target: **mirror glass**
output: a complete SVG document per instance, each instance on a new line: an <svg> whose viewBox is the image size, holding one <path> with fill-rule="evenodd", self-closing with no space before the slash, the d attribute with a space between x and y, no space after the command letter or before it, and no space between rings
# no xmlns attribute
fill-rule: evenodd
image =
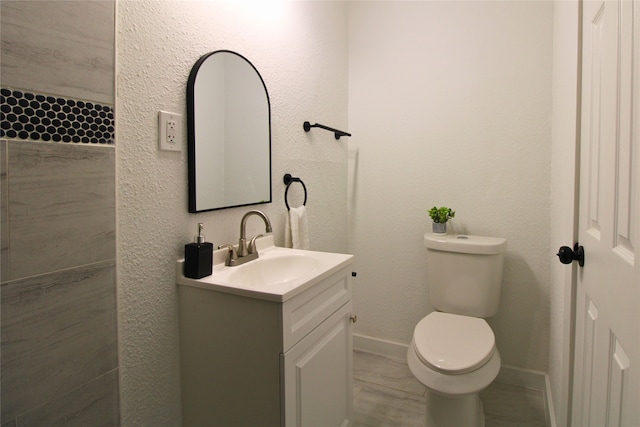
<svg viewBox="0 0 640 427"><path fill-rule="evenodd" d="M271 202L271 153L270 104L266 85L256 68L243 55L230 51L223 50L210 53L200 58L193 67L189 77L187 91L189 187L189 212L199 212L254 204Z"/></svg>

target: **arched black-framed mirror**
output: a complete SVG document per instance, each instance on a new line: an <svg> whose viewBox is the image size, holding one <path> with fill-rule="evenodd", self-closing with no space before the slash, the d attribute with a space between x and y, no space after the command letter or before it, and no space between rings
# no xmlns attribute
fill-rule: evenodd
<svg viewBox="0 0 640 427"><path fill-rule="evenodd" d="M270 101L265 83L255 66L241 54L227 50L220 50L202 56L194 65L189 76L187 88L188 142L189 212L193 213L261 203L272 202L271 175L271 146Z"/></svg>

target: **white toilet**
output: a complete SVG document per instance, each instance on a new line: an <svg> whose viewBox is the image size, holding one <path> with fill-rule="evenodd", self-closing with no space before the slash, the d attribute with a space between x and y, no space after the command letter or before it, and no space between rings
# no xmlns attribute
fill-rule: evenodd
<svg viewBox="0 0 640 427"><path fill-rule="evenodd" d="M442 235L426 233L423 241L427 249L427 273L430 301L437 311L426 316L416 325L407 356L409 368L416 378L426 386L427 427L484 427L484 415L478 393L489 385L497 376L501 363L500 355L495 345L495 335L484 319L496 315L499 304L504 256L507 244L506 239L502 238L465 235Z"/></svg>

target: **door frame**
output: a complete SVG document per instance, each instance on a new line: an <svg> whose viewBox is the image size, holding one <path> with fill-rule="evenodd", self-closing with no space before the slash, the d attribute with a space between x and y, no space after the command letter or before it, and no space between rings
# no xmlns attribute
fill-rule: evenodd
<svg viewBox="0 0 640 427"><path fill-rule="evenodd" d="M575 106L573 110L574 116L571 125L567 125L564 136L569 136L567 128L572 127L572 142L566 142L553 131L552 145L561 144L563 153L573 157L572 171L568 171L565 177L569 182L554 184L554 178L558 176L552 176L552 186L556 185L565 192L568 200L551 210L552 217L567 218L556 223L557 241L553 234L549 242L554 245L560 243L557 247L551 247L552 255L551 263L557 263L556 272L563 271L553 276L551 286L560 286L562 290L562 318L561 318L562 330L561 336L550 335L550 339L562 339L561 347L559 377L554 380L559 383L560 396L554 399L548 394L551 426L567 426L571 425L575 352L575 342L577 271L577 262L567 266L559 265L555 252L560 245L572 246L578 239L579 224L580 164L582 68L582 30L583 0L576 0L572 2L566 2L555 0L554 5L554 14L562 12L564 21L556 21L555 26L567 24L567 20L572 20L577 27L570 47L564 46L565 52L569 49L575 49L576 56L573 71L564 68L562 78L569 80L569 72L572 78L569 83L576 86L570 89L557 87L554 82L554 90L575 91L564 95L572 97ZM554 112L554 127L556 119L565 120L566 115L560 117ZM562 195L557 190L551 194ZM554 79L559 76L554 71ZM554 401L560 403L554 407ZM554 15L554 20L560 19ZM550 232L554 232L553 225ZM558 8L567 8L562 11Z"/></svg>

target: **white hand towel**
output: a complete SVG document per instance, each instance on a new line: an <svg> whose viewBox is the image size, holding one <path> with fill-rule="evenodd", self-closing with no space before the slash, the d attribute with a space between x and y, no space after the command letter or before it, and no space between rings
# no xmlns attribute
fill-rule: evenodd
<svg viewBox="0 0 640 427"><path fill-rule="evenodd" d="M297 208L290 208L287 215L285 230L285 246L290 248L299 249L309 249L308 223L306 211L306 207L304 205Z"/></svg>

